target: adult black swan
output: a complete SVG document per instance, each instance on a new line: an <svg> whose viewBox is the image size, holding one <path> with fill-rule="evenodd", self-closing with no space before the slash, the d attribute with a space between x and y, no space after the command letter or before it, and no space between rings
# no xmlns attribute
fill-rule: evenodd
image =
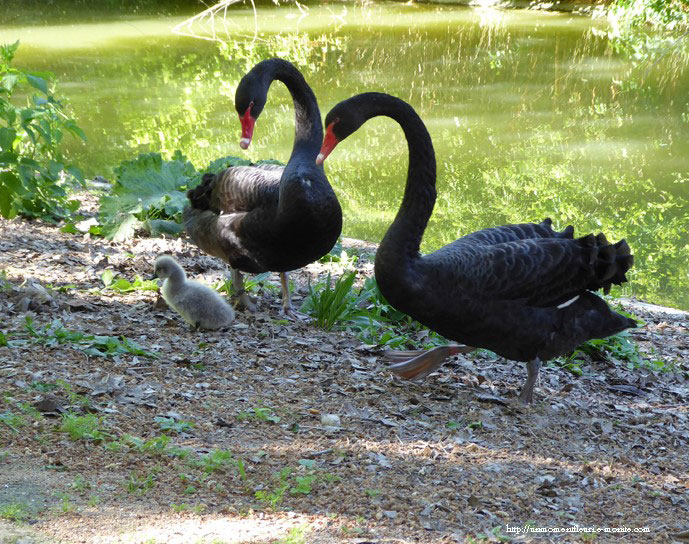
<svg viewBox="0 0 689 544"><path fill-rule="evenodd" d="M539 224L530 223L489 228L469 234L429 255L419 255L420 243L435 203L436 162L431 139L424 124L412 107L400 99L382 93L363 93L337 104L327 115L325 140L317 160L321 164L336 145L358 129L367 120L376 116L389 116L401 125L408 143L409 163L405 192L398 214L381 242L375 261L375 276L381 292L393 306L446 337L466 345L445 346L425 352L398 352L392 355L400 362L390 368L407 379L421 379L438 367L448 355L478 348L487 348L508 359L527 362L528 378L519 397L523 403L530 403L541 362L566 353L588 339L609 336L635 325L635 321L614 312L593 291L626 281L625 273L634 261L625 240L610 245L602 234L573 238L573 226L559 232L552 230L550 218Z"/></svg>
<svg viewBox="0 0 689 544"><path fill-rule="evenodd" d="M273 58L259 63L242 78L236 91L235 104L242 127L241 147L245 149L250 145L255 123L265 105L269 87L274 80L282 81L291 92L296 112L296 130L292 153L286 167L271 165L231 167L215 175L206 173L201 184L188 192L189 205L183 215L185 229L195 244L204 251L229 263L232 270L233 285L243 305L253 311L254 305L244 290L242 272L257 273L268 271L280 272L284 313L292 313L287 272L304 266L322 257L333 247L341 231L342 223L341 207L323 171L315 162L323 137L320 112L313 92L295 66L281 59Z"/></svg>

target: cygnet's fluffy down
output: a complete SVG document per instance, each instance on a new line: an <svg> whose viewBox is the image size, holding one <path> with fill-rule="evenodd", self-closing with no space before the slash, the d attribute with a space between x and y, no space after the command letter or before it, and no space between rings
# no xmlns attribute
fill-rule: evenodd
<svg viewBox="0 0 689 544"><path fill-rule="evenodd" d="M214 330L230 325L235 317L234 310L216 291L200 283L186 279L186 274L180 265L170 256L162 255L156 259L154 267L155 275L164 280L161 292L166 303L179 314L192 328Z"/></svg>

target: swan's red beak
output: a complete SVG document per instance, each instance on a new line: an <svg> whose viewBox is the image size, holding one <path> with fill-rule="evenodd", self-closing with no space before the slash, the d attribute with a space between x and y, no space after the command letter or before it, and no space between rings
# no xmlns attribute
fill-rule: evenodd
<svg viewBox="0 0 689 544"><path fill-rule="evenodd" d="M324 140L320 152L317 157L316 162L317 165L322 165L325 160L336 146L339 142L338 138L334 135L333 131L334 121L327 126L325 135Z"/></svg>
<svg viewBox="0 0 689 544"><path fill-rule="evenodd" d="M251 116L251 106L249 106L243 116L240 116L240 121L242 129L242 135L239 144L242 149L248 149L252 139L256 119Z"/></svg>

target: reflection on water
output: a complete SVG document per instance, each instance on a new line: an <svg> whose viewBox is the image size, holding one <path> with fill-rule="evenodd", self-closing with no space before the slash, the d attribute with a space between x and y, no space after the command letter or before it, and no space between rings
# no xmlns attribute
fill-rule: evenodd
<svg viewBox="0 0 689 544"><path fill-rule="evenodd" d="M142 151L181 149L199 168L221 155L244 153L238 148L239 126L233 106L234 89L241 75L257 61L273 54L286 57L301 66L319 99L323 113L340 100L358 92L376 90L398 95L413 104L431 130L438 160L438 202L424 241L424 250L431 250L469 231L501 223L534 220L550 215L560 227L572 222L581 233L601 229L615 239L626 236L638 256L629 291L657 302L689 308L689 89L685 57L672 51L640 67L615 52L601 32L591 32L605 23L571 15L424 5L337 5L298 9L294 7L259 7L258 15L259 41L246 39L254 33L254 12L241 6L228 12L228 32L237 36L220 49L216 43L173 35L168 31L183 18L115 20L109 23L0 29L0 41L23 40L16 60L25 67L54 70L64 94L89 137L89 144L70 149L89 174L109 174L119 161ZM406 174L406 146L399 128L387 119L375 119L340 146L325 166L344 206L346 235L378 241L397 211ZM257 128L249 158L288 158L293 136L293 112L288 92L276 82Z"/></svg>

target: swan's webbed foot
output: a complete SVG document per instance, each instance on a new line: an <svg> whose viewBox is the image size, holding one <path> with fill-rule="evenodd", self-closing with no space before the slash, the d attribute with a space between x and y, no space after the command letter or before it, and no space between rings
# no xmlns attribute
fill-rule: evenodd
<svg viewBox="0 0 689 544"><path fill-rule="evenodd" d="M238 293L238 307L252 313L257 311L256 300L255 298L251 297L244 291L240 292L242 293Z"/></svg>
<svg viewBox="0 0 689 544"><path fill-rule="evenodd" d="M449 356L460 353L468 353L478 349L470 346L456 345L440 346L426 351L422 350L406 351L391 350L383 354L386 358L397 362L387 368L401 377L409 380L420 381L440 367Z"/></svg>
<svg viewBox="0 0 689 544"><path fill-rule="evenodd" d="M538 376L541 365L541 361L537 358L527 363L527 368L528 376L519 396L519 401L523 404L530 404L533 399L533 392Z"/></svg>

